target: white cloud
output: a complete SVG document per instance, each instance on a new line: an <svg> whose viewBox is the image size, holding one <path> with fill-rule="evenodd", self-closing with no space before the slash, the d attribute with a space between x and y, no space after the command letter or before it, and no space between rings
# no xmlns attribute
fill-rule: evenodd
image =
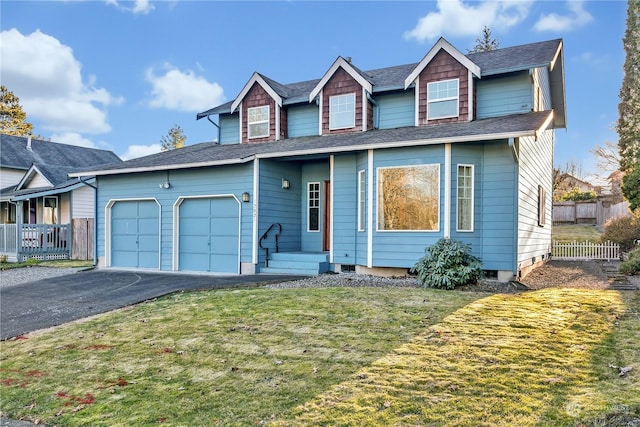
<svg viewBox="0 0 640 427"><path fill-rule="evenodd" d="M434 39L441 36L479 36L484 26L491 28L507 29L516 25L521 22L527 17L532 1L528 0L502 0L498 1L488 0L470 4L466 4L461 0L437 0L437 12L431 12L419 19L415 28L404 33L405 39L414 39L420 42Z"/></svg>
<svg viewBox="0 0 640 427"><path fill-rule="evenodd" d="M583 8L584 4L583 1L572 0L566 2L568 8L570 12L568 15L559 15L555 13L546 14L542 14L540 18L534 26L535 30L540 32L545 31L566 32L585 25L593 20L593 16Z"/></svg>
<svg viewBox="0 0 640 427"><path fill-rule="evenodd" d="M95 76L90 76L87 81L83 81L80 62L74 57L72 48L62 44L57 39L38 30L28 35L23 35L16 28L0 32L0 72L3 84L19 98L27 117L37 119L45 130L59 132L105 133L111 130L107 120L106 106L122 102L122 99L113 97L106 89L95 87Z"/></svg>
<svg viewBox="0 0 640 427"><path fill-rule="evenodd" d="M121 159L126 160L145 156L158 153L161 151L161 144L153 144L149 145L130 145L125 153L119 156Z"/></svg>
<svg viewBox="0 0 640 427"><path fill-rule="evenodd" d="M202 77L197 75L191 70L182 71L168 64L164 67L167 71L161 75L156 75L155 71L151 68L147 69L146 79L152 86L152 98L148 101L149 107L188 112L198 112L224 102L225 99L222 87L217 83L210 83Z"/></svg>
<svg viewBox="0 0 640 427"><path fill-rule="evenodd" d="M118 0L106 0L106 3L113 5L119 9L124 11L131 12L134 14L147 14L154 10L155 6L151 2L150 0L133 0L133 6L131 7L122 6Z"/></svg>
<svg viewBox="0 0 640 427"><path fill-rule="evenodd" d="M92 141L82 136L78 133L74 132L64 132L66 133L55 134L51 134L50 138L52 142L60 143L77 146L91 148L98 148L98 146Z"/></svg>

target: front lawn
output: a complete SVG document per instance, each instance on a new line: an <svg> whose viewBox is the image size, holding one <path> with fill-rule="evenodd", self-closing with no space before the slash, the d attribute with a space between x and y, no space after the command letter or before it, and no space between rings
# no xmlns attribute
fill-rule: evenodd
<svg viewBox="0 0 640 427"><path fill-rule="evenodd" d="M323 289L248 289L182 293L6 342L0 343L0 406L3 415L62 426L165 425L203 426L214 425L554 425L602 425L602 419L640 417L640 295L636 293L551 289L514 295L499 295L406 288L327 288ZM634 366L624 377L607 365Z"/></svg>

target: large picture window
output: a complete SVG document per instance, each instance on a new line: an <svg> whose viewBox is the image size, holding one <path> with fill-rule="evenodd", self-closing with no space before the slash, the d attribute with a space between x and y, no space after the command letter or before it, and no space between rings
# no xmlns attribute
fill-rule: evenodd
<svg viewBox="0 0 640 427"><path fill-rule="evenodd" d="M248 120L248 138L252 138L269 137L269 106L260 106L260 107L247 108Z"/></svg>
<svg viewBox="0 0 640 427"><path fill-rule="evenodd" d="M459 108L459 79L453 79L436 82L428 83L427 92L427 114L429 120L434 119L453 117L457 117Z"/></svg>
<svg viewBox="0 0 640 427"><path fill-rule="evenodd" d="M365 231L366 199L366 174L364 170L358 171L358 231Z"/></svg>
<svg viewBox="0 0 640 427"><path fill-rule="evenodd" d="M308 231L319 231L320 217L320 182L309 182L308 185Z"/></svg>
<svg viewBox="0 0 640 427"><path fill-rule="evenodd" d="M377 227L378 231L439 231L440 190L440 168L438 164L427 164L414 166L378 168L377 191L378 198L377 203L377 210L378 216Z"/></svg>
<svg viewBox="0 0 640 427"><path fill-rule="evenodd" d="M457 176L457 231L464 231L469 232L473 231L474 199L474 165L458 165Z"/></svg>
<svg viewBox="0 0 640 427"><path fill-rule="evenodd" d="M350 128L355 126L355 93L341 95L331 96L329 100L329 128L333 130L338 129Z"/></svg>

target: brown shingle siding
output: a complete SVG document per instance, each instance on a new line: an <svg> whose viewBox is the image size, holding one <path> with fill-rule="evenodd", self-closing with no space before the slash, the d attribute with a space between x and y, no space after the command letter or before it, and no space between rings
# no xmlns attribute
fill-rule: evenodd
<svg viewBox="0 0 640 427"><path fill-rule="evenodd" d="M275 140L275 110L277 107L275 102L270 96L258 83L255 83L247 93L242 103L242 143L257 143L271 141ZM248 138L248 108L264 106L269 105L269 136L261 138Z"/></svg>
<svg viewBox="0 0 640 427"><path fill-rule="evenodd" d="M362 130L362 86L345 71L340 67L327 82L323 89L322 95L323 97L322 104L323 108L322 115L322 134L330 134L347 133ZM348 94L355 93L355 126L352 128L332 130L329 129L329 100L331 96Z"/></svg>
<svg viewBox="0 0 640 427"><path fill-rule="evenodd" d="M440 50L426 68L422 72L419 77L419 125L431 124L450 123L461 121L467 121L469 112L468 97L468 70L444 50ZM428 83L446 80L455 79L459 79L459 116L456 117L432 120L427 120L427 91Z"/></svg>

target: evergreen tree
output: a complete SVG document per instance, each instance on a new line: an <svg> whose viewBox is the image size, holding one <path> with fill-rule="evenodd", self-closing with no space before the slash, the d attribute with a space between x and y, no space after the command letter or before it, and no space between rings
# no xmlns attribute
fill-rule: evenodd
<svg viewBox="0 0 640 427"><path fill-rule="evenodd" d="M184 134L182 128L176 124L168 131L167 135L163 136L161 140L161 150L166 151L179 148L182 148L185 144L187 138Z"/></svg>
<svg viewBox="0 0 640 427"><path fill-rule="evenodd" d="M628 0L627 25L623 44L626 55L624 66L624 77L620 91L619 116L616 128L619 138L618 144L620 159L620 170L626 174L623 180L622 192L630 204L632 210L640 207L640 144L640 0Z"/></svg>
<svg viewBox="0 0 640 427"><path fill-rule="evenodd" d="M26 121L26 114L19 102L19 98L16 96L3 85L0 88L0 133L17 136L25 136L31 133L33 129L33 125Z"/></svg>
<svg viewBox="0 0 640 427"><path fill-rule="evenodd" d="M476 45L470 50L468 50L468 53L475 53L491 51L495 50L499 48L499 41L492 37L491 30L485 25L482 31L482 37L476 39Z"/></svg>

